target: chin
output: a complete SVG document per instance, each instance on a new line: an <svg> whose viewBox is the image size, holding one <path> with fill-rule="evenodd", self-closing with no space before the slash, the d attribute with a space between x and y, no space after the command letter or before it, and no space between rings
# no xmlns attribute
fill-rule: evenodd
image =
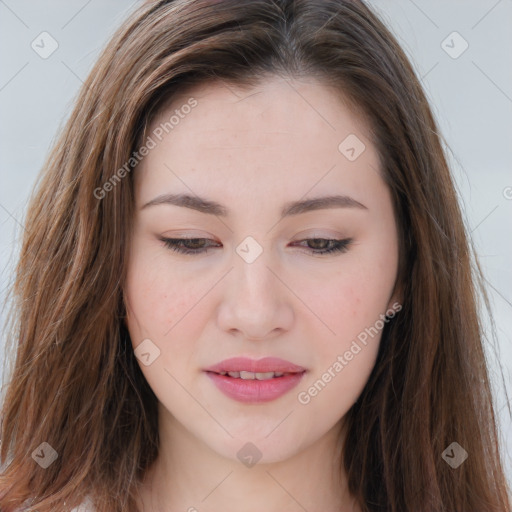
<svg viewBox="0 0 512 512"><path fill-rule="evenodd" d="M271 464L282 462L294 456L300 450L300 446L293 436L287 436L288 444L282 436L276 436L272 438L259 435L253 435L248 429L244 435L236 436L225 443L215 442L211 448L224 458L246 465L248 468L254 465Z"/></svg>

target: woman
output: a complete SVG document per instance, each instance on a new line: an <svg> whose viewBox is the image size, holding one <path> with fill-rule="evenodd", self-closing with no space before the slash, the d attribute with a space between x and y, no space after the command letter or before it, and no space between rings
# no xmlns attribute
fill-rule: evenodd
<svg viewBox="0 0 512 512"><path fill-rule="evenodd" d="M500 456L476 299L480 276L474 269L454 189L431 110L412 68L392 35L363 3L352 0L149 1L117 32L87 79L67 126L52 152L30 205L14 294L13 333L18 353L2 410L1 510L68 510L82 503L97 511L173 510L508 511L510 504Z"/></svg>

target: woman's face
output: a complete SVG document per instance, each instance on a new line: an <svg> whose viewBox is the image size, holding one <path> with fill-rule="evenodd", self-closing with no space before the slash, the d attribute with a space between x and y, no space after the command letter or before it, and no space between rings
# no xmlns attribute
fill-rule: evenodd
<svg viewBox="0 0 512 512"><path fill-rule="evenodd" d="M386 312L392 316L397 309L393 290L397 274L398 240L390 195L380 175L378 155L369 138L368 127L343 104L333 91L313 80L299 82L273 78L247 93L219 82L199 86L179 96L152 123L142 162L135 171L136 211L125 292L129 333L142 371L159 401L160 425L169 435L193 435L195 440L228 459L245 457L244 450L266 462L285 460L333 434L362 391L374 365ZM271 360L257 366L263 358L278 358L288 363ZM230 359L247 357L248 361L226 363ZM222 371L249 372L222 376ZM168 241L189 238L188 243Z"/></svg>

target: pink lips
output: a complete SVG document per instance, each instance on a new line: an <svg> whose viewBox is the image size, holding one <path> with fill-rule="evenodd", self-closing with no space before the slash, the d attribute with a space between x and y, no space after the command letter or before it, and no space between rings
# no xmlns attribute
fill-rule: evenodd
<svg viewBox="0 0 512 512"><path fill-rule="evenodd" d="M242 357L238 357L225 360L206 369L207 374L220 391L231 398L244 403L259 403L274 400L285 394L297 385L305 374L306 369L283 359L270 357L257 360ZM239 372L244 371L256 373L265 373L269 372L282 373L285 375L262 380L247 380L219 374L223 372Z"/></svg>

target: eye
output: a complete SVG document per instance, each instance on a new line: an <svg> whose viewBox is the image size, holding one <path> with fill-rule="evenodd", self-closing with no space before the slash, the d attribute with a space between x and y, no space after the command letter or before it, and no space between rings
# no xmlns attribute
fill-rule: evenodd
<svg viewBox="0 0 512 512"><path fill-rule="evenodd" d="M207 238L171 238L159 237L167 248L179 253L193 255L207 252L208 248L212 248L217 243L211 244L212 240ZM352 242L351 238L338 240L337 239L311 238L302 240L299 242L306 242L310 253L321 255L338 252L342 253L347 251L349 246Z"/></svg>
<svg viewBox="0 0 512 512"><path fill-rule="evenodd" d="M160 239L164 244L167 248L179 253L186 254L198 254L207 252L207 249L212 247L212 245L205 245L205 242L209 242L212 240L205 238L169 238L161 237Z"/></svg>
<svg viewBox="0 0 512 512"><path fill-rule="evenodd" d="M349 246L352 242L352 238L342 239L335 239L313 238L303 240L300 242L306 242L311 250L312 254L318 254L322 255L331 253L340 252L342 253L347 251Z"/></svg>

